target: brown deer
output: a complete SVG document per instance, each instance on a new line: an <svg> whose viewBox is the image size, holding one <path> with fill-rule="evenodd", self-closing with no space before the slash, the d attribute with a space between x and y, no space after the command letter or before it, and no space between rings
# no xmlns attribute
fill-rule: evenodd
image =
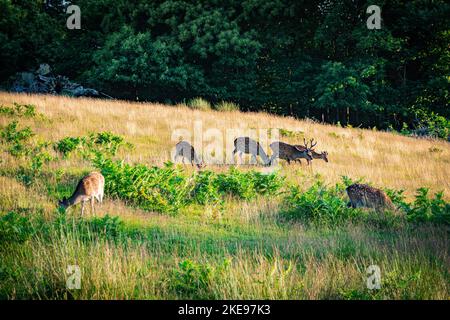
<svg viewBox="0 0 450 320"><path fill-rule="evenodd" d="M346 191L349 197L350 201L348 205L354 208L363 207L372 208L377 211L381 211L386 208L389 209L394 209L394 205L388 196L381 190L370 186L365 184L353 184L346 188Z"/></svg>
<svg viewBox="0 0 450 320"><path fill-rule="evenodd" d="M266 166L271 164L271 159L269 158L260 144L260 143L248 137L239 137L234 140L234 149L232 153L234 158L236 153L238 153L242 164L242 155L243 153L251 155L253 161L257 164L257 156L259 155L263 161Z"/></svg>
<svg viewBox="0 0 450 320"><path fill-rule="evenodd" d="M58 203L62 208L66 209L71 206L75 205L81 202L82 203L81 212L82 217L84 213L84 208L85 202L90 201L91 203L91 213L95 215L94 208L94 200L96 199L102 204L104 193L104 186L105 180L102 174L98 172L92 172L81 179L78 184L74 192L70 198L65 198Z"/></svg>
<svg viewBox="0 0 450 320"><path fill-rule="evenodd" d="M291 161L295 161L296 159L303 158L307 160L309 164L312 159L311 149L309 148L305 140L305 146L301 149L296 146L288 144L283 142L278 141L273 143L269 146L272 149L273 153L271 160L272 162L276 158L286 160L289 165Z"/></svg>
<svg viewBox="0 0 450 320"><path fill-rule="evenodd" d="M194 147L188 142L186 141L181 141L176 144L176 147L174 159L175 163L181 155L183 164L185 164L185 159L188 159L192 166L195 164L199 169L200 169L205 166L204 162L200 159L195 151Z"/></svg>
<svg viewBox="0 0 450 320"><path fill-rule="evenodd" d="M325 162L329 162L328 157L328 152L326 151L324 151L320 153L316 152L314 149L312 149L316 144L317 146L317 142L313 144L314 139L312 139L310 140L311 144L310 149L311 150L311 154L313 159L321 159L325 161ZM306 149L306 147L301 145L294 145L297 147L304 150ZM301 163L301 162L300 158L296 159L294 160ZM306 144L306 142L304 139L304 143ZM307 159L308 163L309 165L309 161Z"/></svg>

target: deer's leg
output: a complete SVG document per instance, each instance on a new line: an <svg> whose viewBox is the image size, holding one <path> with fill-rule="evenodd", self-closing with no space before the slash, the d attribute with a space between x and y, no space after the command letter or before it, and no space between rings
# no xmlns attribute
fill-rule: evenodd
<svg viewBox="0 0 450 320"><path fill-rule="evenodd" d="M182 162L183 164L187 164L185 162L185 157L183 155Z"/></svg>
<svg viewBox="0 0 450 320"><path fill-rule="evenodd" d="M91 206L91 211L92 215L94 215L95 217L94 204L95 199L93 196L90 198Z"/></svg>
<svg viewBox="0 0 450 320"><path fill-rule="evenodd" d="M84 214L84 208L85 202L83 199L81 209L81 216L85 215Z"/></svg>

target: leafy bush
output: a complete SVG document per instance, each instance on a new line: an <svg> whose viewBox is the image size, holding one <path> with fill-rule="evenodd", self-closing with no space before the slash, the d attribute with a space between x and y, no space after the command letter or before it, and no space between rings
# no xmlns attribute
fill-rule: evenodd
<svg viewBox="0 0 450 320"><path fill-rule="evenodd" d="M128 148L133 148L132 144L126 143L123 137L114 134L110 132L101 132L97 133L92 133L87 137L65 137L54 144L55 151L62 153L63 157L65 158L70 155L73 151L81 149L83 157L88 157L98 151L114 156L116 154L120 147L124 146Z"/></svg>
<svg viewBox="0 0 450 320"><path fill-rule="evenodd" d="M206 298L209 285L212 278L213 268L207 264L201 264L191 260L187 259L178 264L178 268L173 269L172 273L171 282L173 288L177 293L190 296L194 298Z"/></svg>
<svg viewBox="0 0 450 320"><path fill-rule="evenodd" d="M239 105L233 102L221 101L214 106L214 109L218 111L239 111L240 109Z"/></svg>
<svg viewBox="0 0 450 320"><path fill-rule="evenodd" d="M219 191L224 194L228 194L247 200L255 198L258 194L263 195L273 195L280 190L283 185L284 179L276 173L264 174L253 171L243 172L238 170L234 167L231 167L228 173L217 174L217 182L219 187Z"/></svg>
<svg viewBox="0 0 450 320"><path fill-rule="evenodd" d="M275 173L267 175L252 171L246 172L241 172L232 167L229 172L220 174L210 171L204 171L188 176L180 169L169 162L162 168L139 165L134 166L118 161L114 162L110 159L106 159L98 153L94 163L101 171L105 178L105 192L112 196L116 196L144 209L161 212L174 213L190 204L207 204L212 203L217 204L222 202L222 196L230 195L243 199L251 199L259 195L273 195L282 187L284 179Z"/></svg>
<svg viewBox="0 0 450 320"><path fill-rule="evenodd" d="M421 136L428 136L446 139L450 136L450 121L434 112L428 112L419 108L418 110L415 110L416 124L415 134Z"/></svg>
<svg viewBox="0 0 450 320"><path fill-rule="evenodd" d="M2 142L8 145L8 152L14 156L18 157L23 156L29 154L29 150L27 144L31 138L35 135L32 131L30 127L26 127L23 129L18 129L18 121L14 121L9 124L2 130L0 135L2 139Z"/></svg>
<svg viewBox="0 0 450 320"><path fill-rule="evenodd" d="M344 197L345 190L342 185L338 184L331 188L325 186L320 180L303 193L298 186L293 186L285 201L285 205L287 209L283 214L284 217L290 219L297 219L301 220L327 224L335 224L356 217L360 214L359 210L352 209L347 206L347 201Z"/></svg>
<svg viewBox="0 0 450 320"><path fill-rule="evenodd" d="M211 110L211 104L207 101L204 99L199 97L197 98L191 99L187 104L189 108L194 109L206 111L207 110Z"/></svg>
<svg viewBox="0 0 450 320"><path fill-rule="evenodd" d="M38 114L36 112L36 108L34 105L28 104L23 105L16 103L14 103L14 108L1 105L0 106L0 114L10 116L27 117L29 118L34 117Z"/></svg>
<svg viewBox="0 0 450 320"><path fill-rule="evenodd" d="M85 141L83 138L77 137L67 137L62 139L55 143L54 147L55 151L62 153L64 158L65 158L72 152L77 149L81 147Z"/></svg>
<svg viewBox="0 0 450 320"><path fill-rule="evenodd" d="M409 206L406 209L407 216L408 220L416 222L427 222L440 223L450 225L450 204L443 200L443 192L439 192L435 194L434 198L428 198L429 189L425 188L418 188L415 201Z"/></svg>
<svg viewBox="0 0 450 320"><path fill-rule="evenodd" d="M119 236L123 230L124 226L124 222L117 216L112 217L107 214L102 217L96 217L86 222L89 229L92 232L106 236L108 238L115 238Z"/></svg>
<svg viewBox="0 0 450 320"><path fill-rule="evenodd" d="M96 146L100 151L105 151L111 155L115 155L120 147L123 146L131 147L131 144L125 142L124 138L118 135L116 135L110 132L99 132L101 133L91 134L88 141Z"/></svg>
<svg viewBox="0 0 450 320"><path fill-rule="evenodd" d="M286 129L280 128L279 131L281 137L291 137L296 138L303 137L304 133L301 131L293 131Z"/></svg>
<svg viewBox="0 0 450 320"><path fill-rule="evenodd" d="M7 151L12 155L16 157L26 157L29 161L30 167L33 173L40 172L44 164L54 159L46 149L51 145L47 142L41 142L33 143L30 141L34 134L30 127L27 127L23 129L18 129L18 121L14 121L6 126L1 132L1 142L7 146Z"/></svg>
<svg viewBox="0 0 450 320"><path fill-rule="evenodd" d="M0 243L8 242L12 242L23 243L31 237L32 233L32 226L29 219L14 212L10 212L1 216L0 217Z"/></svg>
<svg viewBox="0 0 450 320"><path fill-rule="evenodd" d="M210 289L210 284L216 281L219 281L221 276L229 269L231 263L231 259L224 259L213 265L209 263L202 263L187 259L179 262L178 267L173 269L171 273L170 282L171 287L177 294L182 295L183 298L200 299L215 299L214 294Z"/></svg>
<svg viewBox="0 0 450 320"><path fill-rule="evenodd" d="M105 192L111 196L116 196L140 207L144 209L153 211L174 213L187 204L190 191L190 184L187 178L179 170L168 164L163 168L154 167L150 168L143 165L132 166L119 161L115 162L98 156L94 164L100 169L105 178Z"/></svg>
<svg viewBox="0 0 450 320"><path fill-rule="evenodd" d="M195 178L195 186L193 189L191 196L195 199L197 203L203 205L211 203L219 203L222 201L220 192L218 187L217 180L217 176L214 172L210 171L201 171Z"/></svg>

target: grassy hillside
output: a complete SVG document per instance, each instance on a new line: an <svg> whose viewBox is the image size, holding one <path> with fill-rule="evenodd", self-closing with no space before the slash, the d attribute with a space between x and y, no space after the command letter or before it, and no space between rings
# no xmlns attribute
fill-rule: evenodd
<svg viewBox="0 0 450 320"><path fill-rule="evenodd" d="M36 116L0 113L0 130L17 120L19 130L28 127L36 134L28 140L32 147L27 156L15 156L3 136L0 165L0 280L0 298L64 298L99 299L144 298L155 299L178 298L217 298L234 299L257 298L286 299L409 299L449 299L449 244L447 224L410 219L405 212L425 217L436 212L447 220L450 194L450 145L446 142L411 138L384 132L339 127L257 113L222 112L193 110L183 105L177 106L0 93L0 104L11 109L14 103L36 105ZM283 128L281 140L292 143L314 138L318 141L317 150L328 150L330 163L315 159L312 166L283 163L278 175L284 179L281 187L264 195L255 192L258 181L248 187L240 171L266 172L263 166L245 167L234 173L222 165L210 165L206 168L215 182L210 184L200 179L206 179L189 166L150 173L176 181L199 181L194 187L205 186L215 188L214 184L238 179L243 191L253 192L251 197L242 197L239 190L227 193L217 201L204 200L195 193L192 200L176 213L150 209L133 200L140 195L124 197L128 181L120 192L109 187L104 204L97 208L97 217L79 217L79 208L70 208L67 213L57 212L57 200L72 193L80 177L99 167L81 152L74 152L64 158L51 147L65 137L88 137L90 133L109 132L122 137L134 147L122 146L112 158L129 164L163 167L176 141L172 141L172 133L179 128L191 129L199 119L204 130L236 128ZM411 210L380 213L346 209L342 176L371 183L377 187L404 191L405 199L396 202L410 204ZM67 265L79 265L83 274L81 290L67 290ZM366 286L366 268L374 264L381 267L381 290L369 290ZM52 159L37 170L33 169L41 153L35 150L40 143ZM415 196L417 188L430 188L429 198ZM438 191L444 191L442 199L428 200ZM183 195L178 188L168 194ZM117 172L111 179L121 179ZM291 187L299 191L292 194Z"/></svg>

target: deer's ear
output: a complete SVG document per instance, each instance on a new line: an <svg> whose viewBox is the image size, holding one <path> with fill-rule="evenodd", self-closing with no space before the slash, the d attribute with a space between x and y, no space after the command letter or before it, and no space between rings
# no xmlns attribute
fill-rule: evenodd
<svg viewBox="0 0 450 320"><path fill-rule="evenodd" d="M303 150L296 146L294 146L295 149L301 152L305 151L307 149Z"/></svg>

